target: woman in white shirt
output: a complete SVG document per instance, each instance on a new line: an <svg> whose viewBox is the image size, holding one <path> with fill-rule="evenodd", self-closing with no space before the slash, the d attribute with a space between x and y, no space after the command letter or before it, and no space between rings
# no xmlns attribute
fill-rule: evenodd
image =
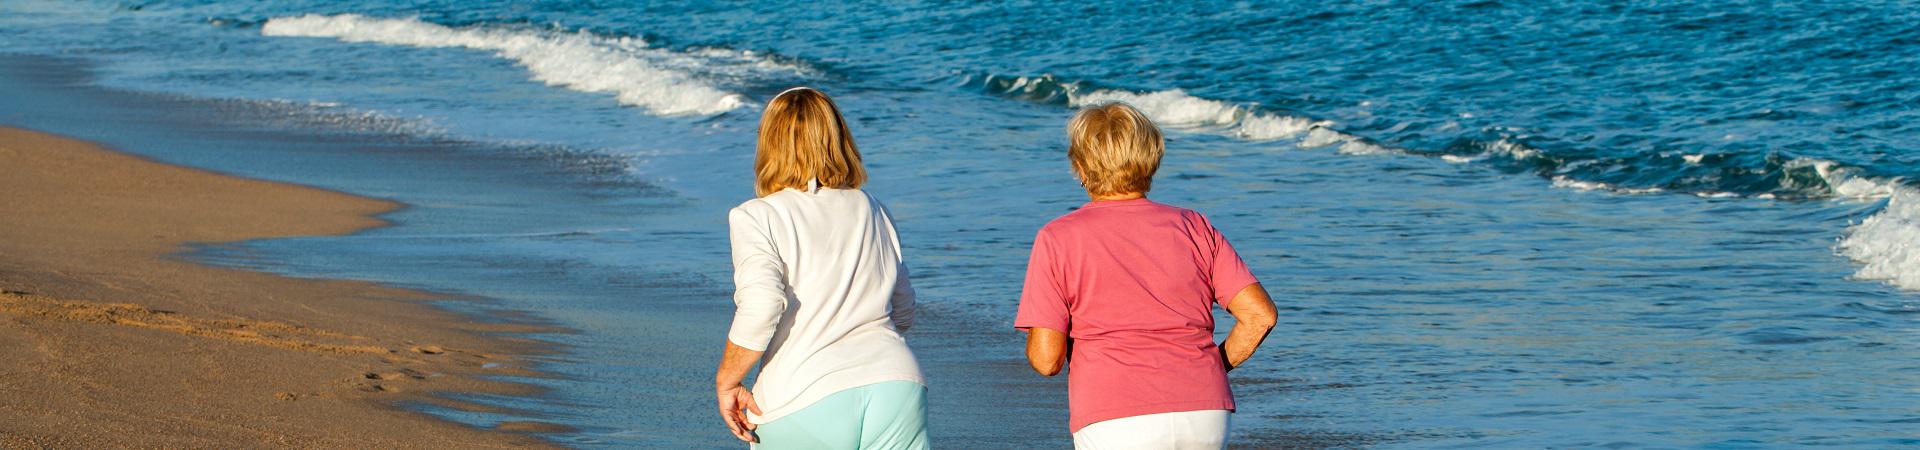
<svg viewBox="0 0 1920 450"><path fill-rule="evenodd" d="M824 94L811 88L794 88L769 101L760 124L755 163L756 197L729 211L729 221L737 307L716 381L719 413L735 436L760 449L927 449L924 379L901 334L913 323L914 298L890 216L879 201L858 189L866 179L860 156L838 107ZM751 391L741 385L756 361L764 364Z"/></svg>

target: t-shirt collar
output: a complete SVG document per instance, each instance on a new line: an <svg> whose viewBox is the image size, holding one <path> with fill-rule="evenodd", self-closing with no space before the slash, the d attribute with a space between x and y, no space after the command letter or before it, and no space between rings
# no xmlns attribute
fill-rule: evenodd
<svg viewBox="0 0 1920 450"><path fill-rule="evenodd" d="M1081 207L1083 209L1122 206L1127 206L1153 203L1146 197L1132 199L1097 201L1090 201Z"/></svg>

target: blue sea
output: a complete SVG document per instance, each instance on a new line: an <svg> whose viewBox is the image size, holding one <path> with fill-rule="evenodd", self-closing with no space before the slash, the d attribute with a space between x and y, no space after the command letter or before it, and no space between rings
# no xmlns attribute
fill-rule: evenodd
<svg viewBox="0 0 1920 450"><path fill-rule="evenodd" d="M1920 183L1920 5L1911 2L1587 1L1283 2L731 2L347 0L219 1L0 0L0 72L0 124L55 131L170 162L407 202L389 227L341 237L293 238L198 248L186 257L297 276L368 280L458 295L444 306L478 317L538 321L570 332L520 336L552 342L558 353L534 357L553 377L516 379L545 389L534 397L454 396L501 413L414 404L426 413L481 427L532 419L576 428L543 436L579 448L739 448L712 413L711 378L731 309L724 211L753 195L750 165L759 107L774 93L801 84L826 90L844 108L873 176L867 188L892 208L925 313L909 340L929 372L934 444L943 448L1067 448L1064 381L1030 374L1010 324L1027 250L1038 227L1086 202L1065 161L1064 122L1076 106L1115 100L1136 105L1168 130L1168 152L1151 196L1210 215L1281 304L1282 322L1248 366L1234 372L1236 446L1248 448L1920 448Z"/></svg>

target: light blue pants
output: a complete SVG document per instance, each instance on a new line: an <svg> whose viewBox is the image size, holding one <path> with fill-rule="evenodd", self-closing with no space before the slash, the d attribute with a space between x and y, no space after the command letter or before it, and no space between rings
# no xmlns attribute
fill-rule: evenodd
<svg viewBox="0 0 1920 450"><path fill-rule="evenodd" d="M759 425L755 432L760 442L751 447L757 450L819 449L824 450L924 450L930 448L926 434L925 388L920 384L908 381L889 381L838 392L800 410L769 423Z"/></svg>

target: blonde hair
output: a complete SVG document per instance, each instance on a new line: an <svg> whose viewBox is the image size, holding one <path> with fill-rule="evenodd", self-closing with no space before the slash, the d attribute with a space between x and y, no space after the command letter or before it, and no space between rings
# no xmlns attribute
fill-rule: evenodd
<svg viewBox="0 0 1920 450"><path fill-rule="evenodd" d="M775 97L765 108L759 127L755 159L756 195L766 196L788 188L807 189L809 180L817 181L820 187L847 189L857 188L864 184L866 176L857 147L843 117L834 102L821 91L802 87L788 90Z"/></svg>
<svg viewBox="0 0 1920 450"><path fill-rule="evenodd" d="M1075 174L1091 195L1104 195L1128 193L1147 193L1151 188L1152 178L1158 169L1164 152L1164 141L1160 131L1147 117L1132 107L1120 102L1110 102L1079 110L1068 123L1069 157Z"/></svg>

